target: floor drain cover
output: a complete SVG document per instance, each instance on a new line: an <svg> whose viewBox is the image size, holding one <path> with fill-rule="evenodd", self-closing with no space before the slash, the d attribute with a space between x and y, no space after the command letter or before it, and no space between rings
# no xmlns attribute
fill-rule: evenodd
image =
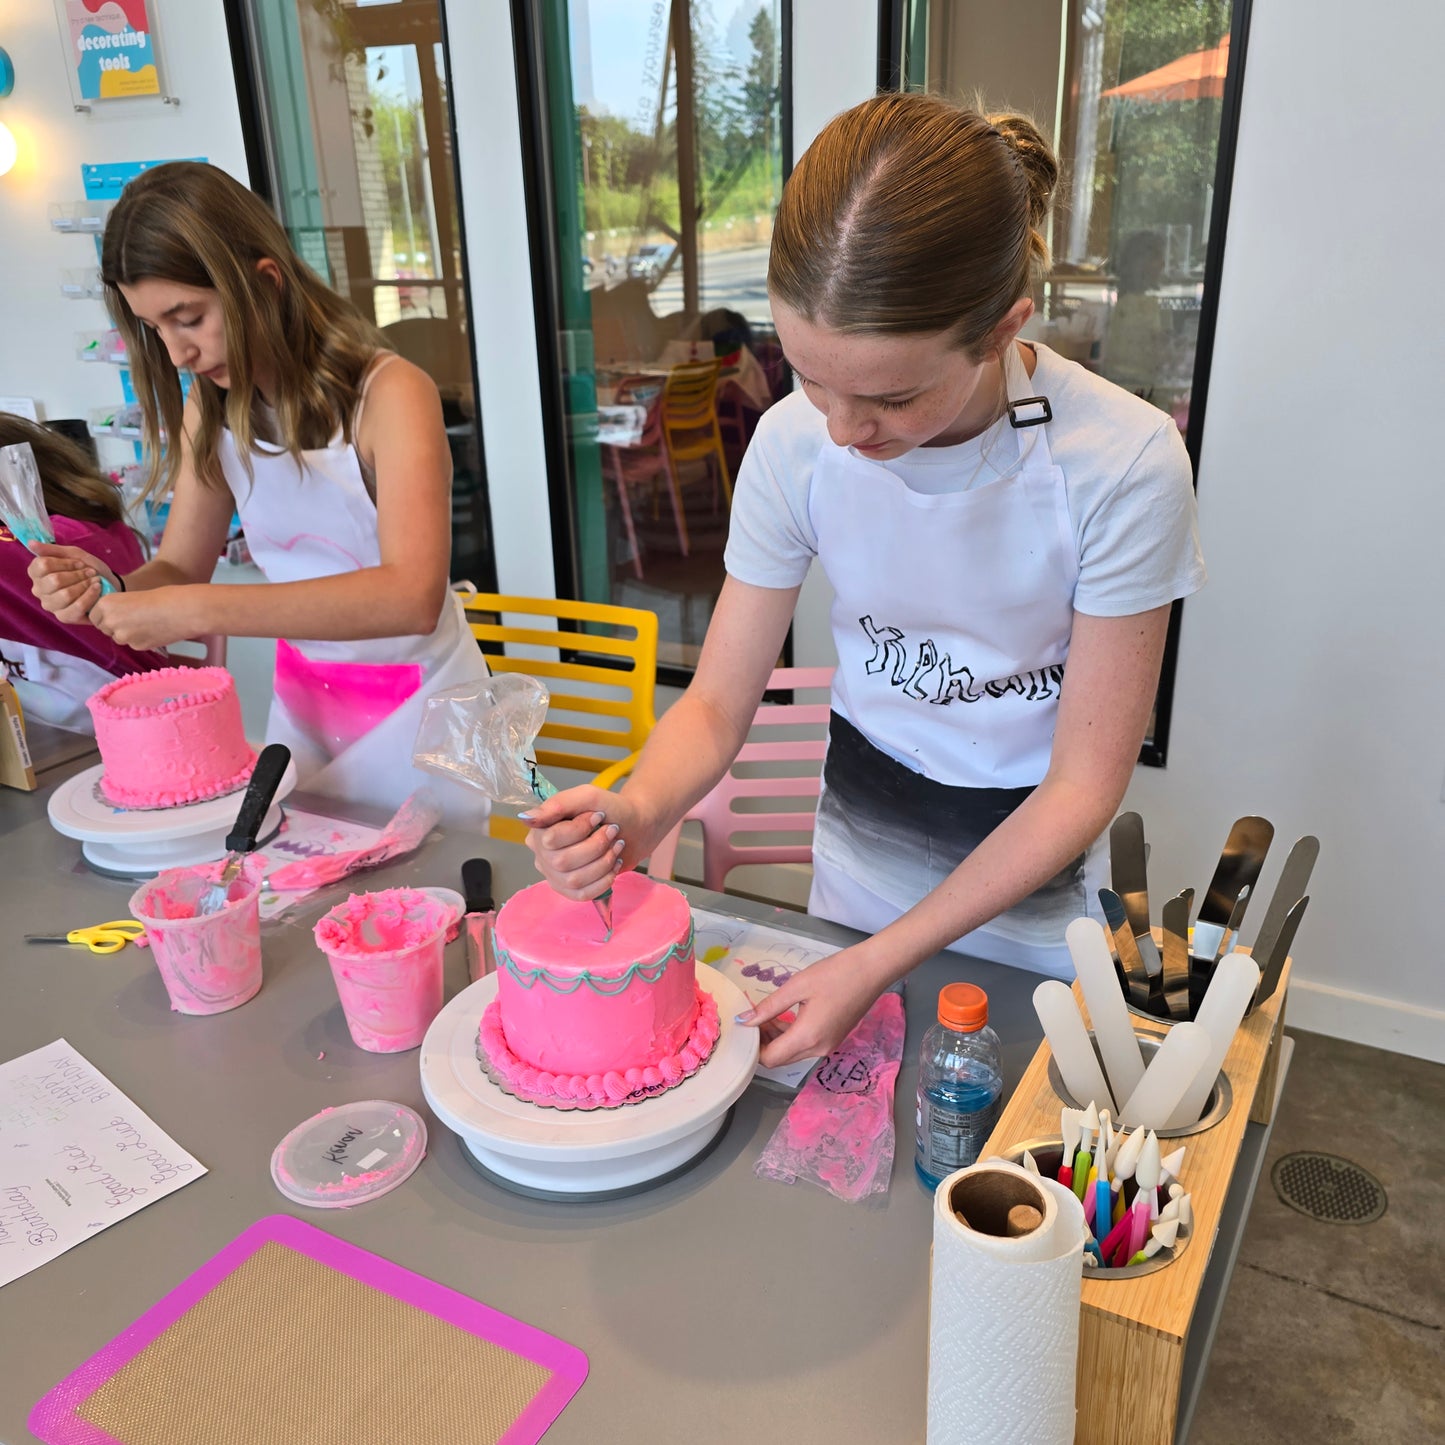
<svg viewBox="0 0 1445 1445"><path fill-rule="evenodd" d="M1337 1156L1316 1152L1298 1152L1281 1157L1273 1167L1271 1178L1278 1197L1288 1206L1314 1219L1326 1222L1350 1224L1370 1223L1382 1216L1387 1208L1387 1195L1379 1182L1360 1166Z"/></svg>

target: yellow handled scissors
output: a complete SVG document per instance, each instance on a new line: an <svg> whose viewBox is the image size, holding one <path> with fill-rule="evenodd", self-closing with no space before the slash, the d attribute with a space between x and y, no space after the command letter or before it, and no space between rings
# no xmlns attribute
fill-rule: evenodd
<svg viewBox="0 0 1445 1445"><path fill-rule="evenodd" d="M62 935L25 935L25 942L47 944L68 944L85 945L92 953L107 954L119 951L129 942L135 942L145 935L145 925L136 920L124 919L72 930Z"/></svg>

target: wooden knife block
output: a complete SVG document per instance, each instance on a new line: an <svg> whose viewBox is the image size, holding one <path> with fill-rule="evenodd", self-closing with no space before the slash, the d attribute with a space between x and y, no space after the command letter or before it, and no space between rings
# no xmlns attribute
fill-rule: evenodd
<svg viewBox="0 0 1445 1445"><path fill-rule="evenodd" d="M1194 1223L1190 1246L1167 1268L1134 1279L1110 1281L1083 1276L1078 1371L1076 1445L1169 1445L1174 1439L1186 1340L1248 1121L1266 1123L1273 1117L1285 1002L1292 961L1287 961L1274 995L1244 1020L1223 1062L1233 1093L1231 1110L1217 1125L1196 1135L1167 1140L1166 1151L1187 1145L1182 1181L1190 1194ZM983 1150L982 1157L1003 1152L1031 1140L1059 1136L1061 1101L1048 1081L1049 1045L1042 1042ZM1131 1017L1138 1034L1158 1037L1168 1030L1166 1023ZM1087 1023L1088 1016L1077 981L1072 988Z"/></svg>

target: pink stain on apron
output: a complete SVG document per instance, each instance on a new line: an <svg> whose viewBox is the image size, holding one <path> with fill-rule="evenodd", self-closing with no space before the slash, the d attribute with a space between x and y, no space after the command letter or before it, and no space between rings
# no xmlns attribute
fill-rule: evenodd
<svg viewBox="0 0 1445 1445"><path fill-rule="evenodd" d="M414 663L386 664L312 660L284 639L277 642L274 692L297 726L306 731L317 744L334 756L352 746L421 689L424 668Z"/></svg>

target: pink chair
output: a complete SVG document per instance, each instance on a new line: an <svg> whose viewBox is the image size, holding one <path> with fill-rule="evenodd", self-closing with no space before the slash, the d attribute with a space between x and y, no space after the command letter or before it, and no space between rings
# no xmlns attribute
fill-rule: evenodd
<svg viewBox="0 0 1445 1445"><path fill-rule="evenodd" d="M689 543L677 475L664 440L661 410L661 379L645 377L627 377L616 387L617 404L641 404L647 407L646 421L640 438L632 445L600 444L605 470L615 485L635 576L641 581L643 574L641 547L634 523L631 490L636 484L647 483L653 488L653 516L657 513L656 490L659 479L665 479L671 503L681 555L689 555Z"/></svg>
<svg viewBox="0 0 1445 1445"><path fill-rule="evenodd" d="M737 758L714 788L688 812L683 820L700 822L703 835L703 879L705 887L721 892L731 869L744 864L812 861L812 842L742 841L751 834L812 834L830 706L827 696L821 701L761 705ZM767 683L768 690L829 689L834 668L776 668ZM681 821L653 851L648 871L655 878L671 878L682 826ZM792 800L798 807L789 811L750 811L745 804L761 800ZM800 725L808 726L812 735L802 738L785 736Z"/></svg>

